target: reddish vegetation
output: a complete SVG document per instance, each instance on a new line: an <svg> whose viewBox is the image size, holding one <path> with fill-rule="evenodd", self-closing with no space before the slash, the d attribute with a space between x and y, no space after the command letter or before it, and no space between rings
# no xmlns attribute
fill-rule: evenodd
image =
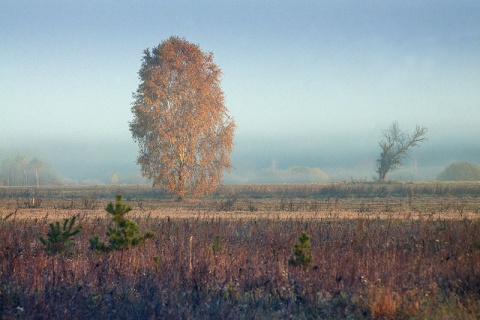
<svg viewBox="0 0 480 320"><path fill-rule="evenodd" d="M10 218L0 223L0 312L3 318L139 318L289 318L427 318L476 319L480 311L480 221L471 219L445 220L436 218L424 219L314 219L291 213L292 219L260 218L251 213L251 218L206 218L200 214L196 218L154 217L136 218L141 230L152 230L157 235L141 247L107 254L98 254L88 249L88 237L105 234L110 220L81 215L78 220L84 230L74 238L73 253L69 256L47 256L38 238L47 232L48 219L25 220ZM288 265L295 245L302 230L310 235L312 262L307 269Z"/></svg>

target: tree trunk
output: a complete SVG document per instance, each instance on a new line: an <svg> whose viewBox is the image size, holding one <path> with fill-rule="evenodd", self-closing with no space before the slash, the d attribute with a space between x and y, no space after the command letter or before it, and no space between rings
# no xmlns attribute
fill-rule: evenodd
<svg viewBox="0 0 480 320"><path fill-rule="evenodd" d="M181 164L179 171L178 183L177 190L177 201L179 201L179 202L183 200L185 193L185 185L184 176L183 167Z"/></svg>
<svg viewBox="0 0 480 320"><path fill-rule="evenodd" d="M384 182L386 181L386 176L387 172L385 171L380 171L379 174L379 181Z"/></svg>

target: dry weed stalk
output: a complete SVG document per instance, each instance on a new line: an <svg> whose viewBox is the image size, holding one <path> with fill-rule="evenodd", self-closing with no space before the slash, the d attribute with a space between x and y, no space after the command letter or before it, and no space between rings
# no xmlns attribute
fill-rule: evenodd
<svg viewBox="0 0 480 320"><path fill-rule="evenodd" d="M369 290L368 294L370 309L373 317L377 319L396 319L398 311L402 301L400 295L392 291L388 288L382 287L373 287Z"/></svg>

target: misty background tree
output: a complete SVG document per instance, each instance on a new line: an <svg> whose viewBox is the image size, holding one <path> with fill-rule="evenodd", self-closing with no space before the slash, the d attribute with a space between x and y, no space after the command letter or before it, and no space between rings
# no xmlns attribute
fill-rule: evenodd
<svg viewBox="0 0 480 320"><path fill-rule="evenodd" d="M214 62L212 53L204 53L198 46L178 37L170 37L155 48L145 50L141 68L139 72L140 83L134 96L135 100L131 109L135 119L129 124L132 136L139 146L139 154L137 161L144 176L153 181L154 186L158 185L164 187L168 192L176 195L180 201L187 193L196 196L211 193L221 181L223 170L231 167L229 157L232 150L235 127L234 120L228 114L228 110L224 103L224 94L221 88L221 71Z"/></svg>
<svg viewBox="0 0 480 320"><path fill-rule="evenodd" d="M408 156L410 148L417 146L421 142L426 140L427 127L422 127L417 125L415 130L411 135L401 131L397 122L393 122L389 128L383 132L383 139L378 143L381 148L381 153L376 162L376 170L379 175L379 181L385 181L388 173L399 168Z"/></svg>
<svg viewBox="0 0 480 320"><path fill-rule="evenodd" d="M0 164L0 185L2 184L8 186L36 186L58 184L59 181L55 172L50 165L38 158L34 158L30 160L26 155L18 155L17 156L4 159Z"/></svg>
<svg viewBox="0 0 480 320"><path fill-rule="evenodd" d="M438 180L447 181L480 181L480 165L467 162L454 162L447 166L437 177Z"/></svg>

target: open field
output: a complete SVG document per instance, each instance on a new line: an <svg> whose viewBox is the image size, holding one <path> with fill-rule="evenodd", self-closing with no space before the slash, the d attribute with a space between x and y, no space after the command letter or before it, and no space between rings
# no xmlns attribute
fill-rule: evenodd
<svg viewBox="0 0 480 320"><path fill-rule="evenodd" d="M228 185L221 186L213 196L217 198L227 197L235 195L240 198L276 198L280 197L297 198L312 198L323 199L336 197L341 198L355 197L360 198L389 197L388 196L400 197L413 196L451 196L462 197L469 196L480 197L480 182L429 182L415 183L393 182L389 183L337 182L320 184L284 184ZM105 185L101 186L52 186L30 187L10 187L0 186L0 198L9 198L38 196L46 198L71 198L75 199L93 196L100 198L111 198L120 193L132 198L161 199L170 198L167 194L160 189L156 189L145 185Z"/></svg>
<svg viewBox="0 0 480 320"><path fill-rule="evenodd" d="M182 202L176 202L161 190L145 186L124 186L62 187L0 187L0 208L8 210L31 208L38 208L58 210L100 210L119 193L138 211L146 211L171 209L194 211L243 211L256 212L261 211L312 212L328 212L339 211L363 213L395 213L408 211L428 214L441 213L458 213L461 218L463 213L480 213L480 182L448 183L430 182L428 183L399 183L385 184L363 183L341 183L294 185L229 185L221 187L214 195L200 199L188 199Z"/></svg>
<svg viewBox="0 0 480 320"><path fill-rule="evenodd" d="M143 190L138 187L110 188L64 188L56 188L24 189L0 189L0 313L4 319L58 318L153 319L229 318L288 319L348 318L371 319L476 319L480 317L480 233L479 184L437 184L432 194L433 185L345 185L284 186L227 186L212 197L176 202L149 189ZM104 237L111 222L103 209L117 192L122 192L134 210L128 214L144 231L151 230L156 236L140 247L118 252L99 254L88 249L88 239L94 236ZM74 239L72 251L64 255L48 256L38 238L47 233L49 222L76 216L83 229ZM290 265L289 261L302 230L310 234L312 262L306 268ZM383 187L387 187L387 195L379 196ZM337 197L330 194L332 188L337 188Z"/></svg>

